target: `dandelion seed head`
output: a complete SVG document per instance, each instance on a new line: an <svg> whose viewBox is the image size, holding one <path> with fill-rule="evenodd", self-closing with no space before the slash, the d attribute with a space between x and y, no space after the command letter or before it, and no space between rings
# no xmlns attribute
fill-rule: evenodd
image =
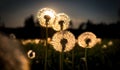
<svg viewBox="0 0 120 70"><path fill-rule="evenodd" d="M69 26L70 18L64 13L60 13L56 15L55 23L53 25L53 29L57 31L60 31L62 28L62 30L66 30Z"/></svg>
<svg viewBox="0 0 120 70"><path fill-rule="evenodd" d="M54 22L56 14L55 11L49 8L44 8L40 10L37 14L37 18L41 26L46 27L46 20L48 20L44 18L47 18L49 19L47 26L48 24L48 27L51 27Z"/></svg>
<svg viewBox="0 0 120 70"><path fill-rule="evenodd" d="M57 51L62 52L63 46L62 47L61 41L62 39L66 39L67 41L67 43L65 45L65 49L63 51L66 52L72 50L75 45L75 41L76 42L74 35L70 32L68 31L63 31L55 33L53 37L52 38L52 43L50 44L52 44L54 49Z"/></svg>
<svg viewBox="0 0 120 70"><path fill-rule="evenodd" d="M82 33L81 35L79 35L78 39L78 43L81 47L86 48L92 48L97 42L97 40L96 35L91 32L86 32ZM88 45L86 41L89 40Z"/></svg>
<svg viewBox="0 0 120 70"><path fill-rule="evenodd" d="M27 52L28 58L32 59L35 58L35 52L32 50L30 50Z"/></svg>

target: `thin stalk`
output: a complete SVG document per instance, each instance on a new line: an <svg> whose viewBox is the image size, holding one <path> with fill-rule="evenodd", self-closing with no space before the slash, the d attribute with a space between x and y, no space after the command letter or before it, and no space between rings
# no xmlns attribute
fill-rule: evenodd
<svg viewBox="0 0 120 70"><path fill-rule="evenodd" d="M74 48L72 51L72 70L74 70Z"/></svg>
<svg viewBox="0 0 120 70"><path fill-rule="evenodd" d="M87 47L85 47L85 70L88 70L87 59Z"/></svg>
<svg viewBox="0 0 120 70"><path fill-rule="evenodd" d="M48 25L46 25L46 41L45 54L45 63L44 67L45 65L44 70L47 70L47 55L48 43L47 45L48 41L47 43L48 33Z"/></svg>
<svg viewBox="0 0 120 70"><path fill-rule="evenodd" d="M60 54L60 70L63 70L63 50Z"/></svg>

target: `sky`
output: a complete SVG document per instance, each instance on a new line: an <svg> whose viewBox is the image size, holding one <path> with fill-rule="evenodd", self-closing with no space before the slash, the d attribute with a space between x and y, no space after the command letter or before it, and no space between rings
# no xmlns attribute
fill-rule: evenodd
<svg viewBox="0 0 120 70"><path fill-rule="evenodd" d="M3 21L4 22L6 27L20 27L24 26L24 22L26 18L30 17L31 14L33 14L35 19L36 19L36 15L39 10L46 7L50 8L56 11L56 13L66 13L70 18L73 22L74 27L76 28L78 27L80 23L85 22L88 20L90 20L95 23L98 24L96 23L104 22L108 23L115 22L118 20L118 10L120 7L119 2L120 4L120 0L0 0L0 13L1 21Z"/></svg>

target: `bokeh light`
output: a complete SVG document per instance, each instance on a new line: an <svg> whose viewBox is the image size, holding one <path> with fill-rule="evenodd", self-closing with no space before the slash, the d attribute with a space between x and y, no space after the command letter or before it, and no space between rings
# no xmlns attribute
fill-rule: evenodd
<svg viewBox="0 0 120 70"><path fill-rule="evenodd" d="M112 46L113 44L114 43L110 40L108 43L108 46Z"/></svg>
<svg viewBox="0 0 120 70"><path fill-rule="evenodd" d="M102 48L104 48L104 49L108 47L107 45L103 44Z"/></svg>

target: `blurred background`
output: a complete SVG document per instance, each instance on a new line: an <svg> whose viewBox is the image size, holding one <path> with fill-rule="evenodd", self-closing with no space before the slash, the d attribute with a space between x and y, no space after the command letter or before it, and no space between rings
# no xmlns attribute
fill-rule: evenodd
<svg viewBox="0 0 120 70"><path fill-rule="evenodd" d="M93 32L100 40L98 44L97 44L92 48L88 49L88 70L94 70L92 69L101 70L106 70L110 69L114 70L119 69L120 61L120 10L120 0L81 0L77 1L73 0L34 0L36 1L30 0L0 0L0 32L10 37L11 38L19 40L19 41L22 45L26 54L31 50L35 52L36 53L34 58L29 58L31 63L31 70L40 70L38 69L44 70L45 48L45 37L46 39L45 31L45 27L42 27L39 23L36 17L38 11L41 9L46 7L54 10L58 13L62 13L63 12L67 14L70 18L71 19L69 27L67 30L73 33L76 39L77 39L80 34L87 31ZM64 70L68 69L69 70L84 70L85 64L83 59L84 55L84 51L85 49L81 47L76 43L75 47L70 51L64 53L63 68ZM48 61L47 66L49 70L58 70L59 68L59 52L58 52L54 49L53 48L51 44L49 44L48 47ZM56 31L51 28L48 28L48 43L50 42L52 37L56 32ZM73 51L74 53L74 66L73 63ZM31 56L33 56L32 53Z"/></svg>

